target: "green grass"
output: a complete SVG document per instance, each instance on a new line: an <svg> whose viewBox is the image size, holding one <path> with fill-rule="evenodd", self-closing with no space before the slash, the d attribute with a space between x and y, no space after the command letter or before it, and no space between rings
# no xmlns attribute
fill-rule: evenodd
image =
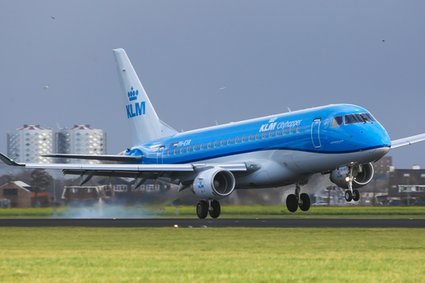
<svg viewBox="0 0 425 283"><path fill-rule="evenodd" d="M265 282L423 282L425 277L423 262L425 255L425 229L262 229L240 228L227 229L129 228L4 228L0 229L0 277L2 282Z"/></svg>
<svg viewBox="0 0 425 283"><path fill-rule="evenodd" d="M304 212L298 211L293 214L288 212L283 205L267 206L241 206L223 205L221 218L341 218L339 217L349 218L425 218L425 206L399 207L360 207L356 206L336 207L312 207L309 212ZM101 211L98 207L85 208L81 209L77 208L68 208L64 207L58 208L0 209L0 218L38 218L61 217L97 217L101 216L108 217L167 217L179 217L196 218L195 207L191 206L173 207L169 206L163 207L153 207L139 206L119 207L106 205Z"/></svg>

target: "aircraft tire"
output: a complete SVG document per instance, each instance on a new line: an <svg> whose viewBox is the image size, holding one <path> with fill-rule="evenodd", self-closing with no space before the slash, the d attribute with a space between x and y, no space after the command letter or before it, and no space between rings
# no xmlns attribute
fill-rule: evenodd
<svg viewBox="0 0 425 283"><path fill-rule="evenodd" d="M311 203L309 195L305 193L302 193L300 196L300 201L299 208L303 211L308 211L310 209Z"/></svg>
<svg viewBox="0 0 425 283"><path fill-rule="evenodd" d="M210 216L215 219L219 217L221 213L221 207L219 201L215 200L212 200L210 204L209 213Z"/></svg>
<svg viewBox="0 0 425 283"><path fill-rule="evenodd" d="M358 190L353 190L353 200L357 202L358 201L360 200L360 194Z"/></svg>
<svg viewBox="0 0 425 283"><path fill-rule="evenodd" d="M348 191L345 191L345 199L348 203L349 202L353 200L353 196L350 190L346 190Z"/></svg>
<svg viewBox="0 0 425 283"><path fill-rule="evenodd" d="M209 206L208 202L204 200L200 200L202 201L199 201L196 207L196 212L199 219L204 219L206 218L208 214Z"/></svg>
<svg viewBox="0 0 425 283"><path fill-rule="evenodd" d="M298 200L295 194L289 194L286 200L286 205L288 210L293 213L298 209Z"/></svg>

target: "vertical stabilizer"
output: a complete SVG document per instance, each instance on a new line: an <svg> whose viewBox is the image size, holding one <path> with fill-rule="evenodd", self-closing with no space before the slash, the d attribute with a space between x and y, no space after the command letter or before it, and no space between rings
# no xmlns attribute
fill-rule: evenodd
<svg viewBox="0 0 425 283"><path fill-rule="evenodd" d="M117 64L119 74L125 97L125 108L123 109L126 117L132 126L132 131L133 145L137 145L143 143L163 137L172 135L177 132L160 120L145 91L127 55L124 49L121 48L113 50Z"/></svg>

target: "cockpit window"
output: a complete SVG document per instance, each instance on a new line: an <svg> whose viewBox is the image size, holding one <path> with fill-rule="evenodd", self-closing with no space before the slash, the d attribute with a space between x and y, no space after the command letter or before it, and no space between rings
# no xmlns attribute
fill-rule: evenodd
<svg viewBox="0 0 425 283"><path fill-rule="evenodd" d="M367 113L362 113L364 114L360 114L366 119L367 119L367 122L372 122L376 121L375 119L371 114Z"/></svg>
<svg viewBox="0 0 425 283"><path fill-rule="evenodd" d="M331 125L332 128L337 127L339 127L341 124L342 126L343 120L342 116L336 116L338 117L334 117L334 118Z"/></svg>
<svg viewBox="0 0 425 283"><path fill-rule="evenodd" d="M368 113L362 113L360 114L353 114L345 115L345 124L349 124L362 123L374 122L376 120Z"/></svg>

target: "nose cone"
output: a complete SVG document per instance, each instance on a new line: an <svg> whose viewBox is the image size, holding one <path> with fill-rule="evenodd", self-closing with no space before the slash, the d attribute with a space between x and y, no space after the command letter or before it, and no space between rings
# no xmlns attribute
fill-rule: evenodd
<svg viewBox="0 0 425 283"><path fill-rule="evenodd" d="M391 145L391 140L386 130L380 124L376 123L375 125L372 125L366 129L362 131L362 138L361 136L358 142L359 142L363 148L368 149L376 148L380 148L387 149L387 153Z"/></svg>

